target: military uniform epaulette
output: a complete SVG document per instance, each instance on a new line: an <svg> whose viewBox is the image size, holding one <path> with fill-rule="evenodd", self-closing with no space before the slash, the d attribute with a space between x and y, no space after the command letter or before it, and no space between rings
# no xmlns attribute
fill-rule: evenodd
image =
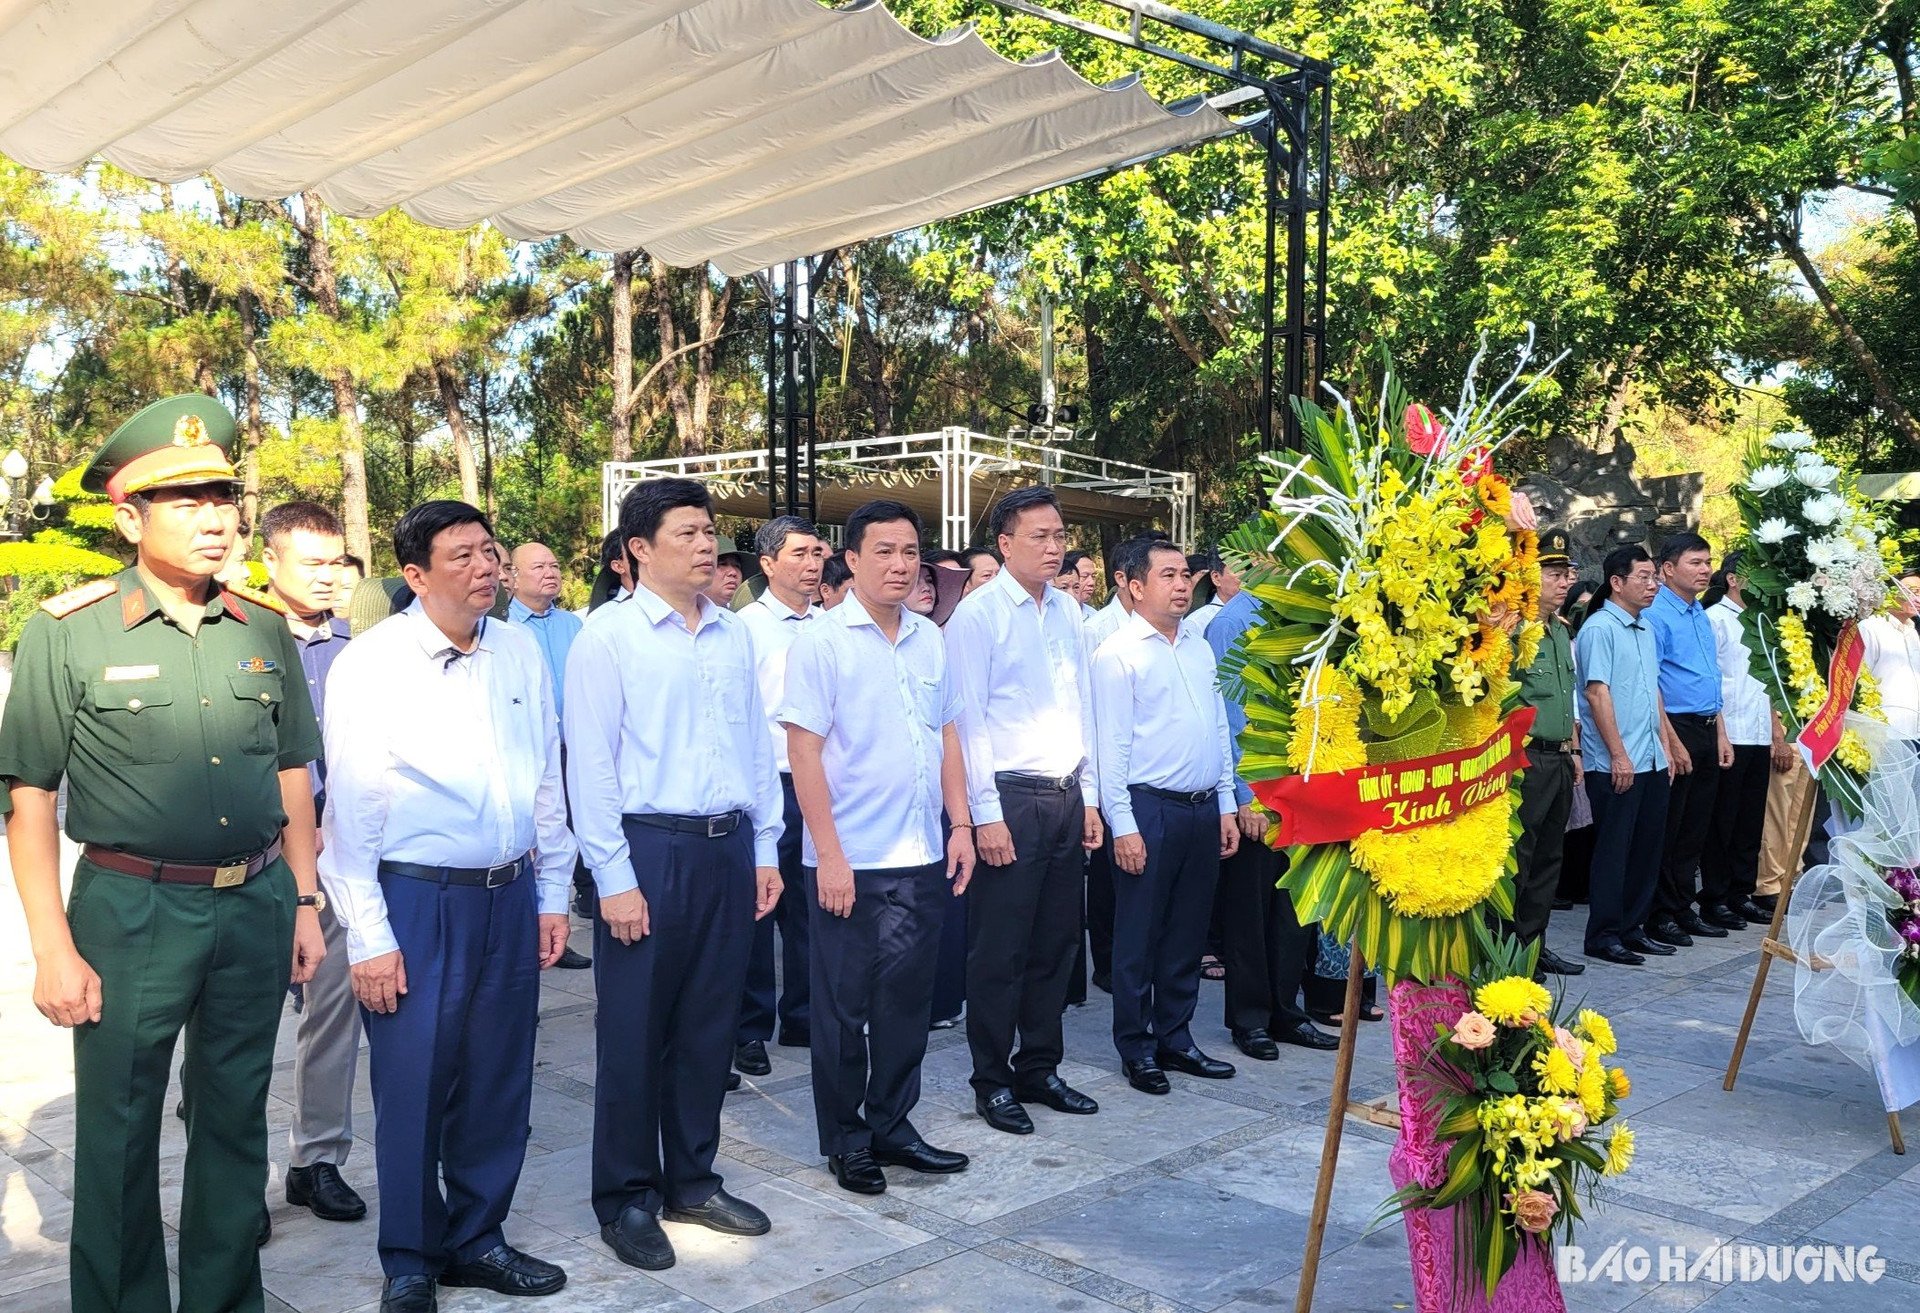
<svg viewBox="0 0 1920 1313"><path fill-rule="evenodd" d="M282 615L287 614L287 607L282 601L268 593L237 585L224 585L225 591L234 596Z"/></svg>
<svg viewBox="0 0 1920 1313"><path fill-rule="evenodd" d="M58 619L62 619L86 607L116 594L119 590L118 581L112 578L91 581L42 602L41 609Z"/></svg>

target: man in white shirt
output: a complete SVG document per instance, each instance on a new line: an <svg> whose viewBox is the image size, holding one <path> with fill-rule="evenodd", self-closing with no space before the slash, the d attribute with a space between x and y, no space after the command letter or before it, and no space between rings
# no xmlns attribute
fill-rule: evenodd
<svg viewBox="0 0 1920 1313"><path fill-rule="evenodd" d="M718 554L708 492L690 479L660 479L640 483L623 501L618 530L635 567L633 596L597 614L571 648L566 683L568 778L577 834L597 887L601 923L596 927L597 1047L591 1195L603 1239L623 1263L655 1271L676 1259L658 1216L734 1235L764 1235L772 1226L764 1211L724 1190L712 1167L756 920L772 912L781 892L777 852L783 806L749 632L736 615L707 597Z"/></svg>
<svg viewBox="0 0 1920 1313"><path fill-rule="evenodd" d="M328 802L319 870L345 932L354 991L364 1009L376 1127L380 1256L387 1280L381 1308L389 1313L432 1313L436 1285L478 1286L513 1295L549 1295L566 1284L564 1271L507 1245L502 1233L527 1145L540 971L557 961L567 941L566 897L576 849L565 823L558 728L549 676L534 640L512 625L487 620L500 570L490 525L481 512L461 502L433 501L407 511L394 530L395 553L415 600L406 611L366 630L340 653L329 674L325 726Z"/></svg>
<svg viewBox="0 0 1920 1313"><path fill-rule="evenodd" d="M969 896L967 1022L977 1112L999 1131L1030 1134L1034 1126L1022 1102L1038 1102L1063 1113L1097 1113L1097 1102L1066 1085L1056 1072L1063 1053L1062 1017L1084 917L1084 853L1102 842L1097 790L1092 767L1093 717L1078 603L1052 586L1065 552L1066 534L1056 495L1045 486L1015 490L996 502L989 521L1005 566L997 577L962 600L945 630L951 673L960 698L960 729L981 870Z"/></svg>
<svg viewBox="0 0 1920 1313"><path fill-rule="evenodd" d="M793 648L779 719L786 725L795 787L805 819L804 867L813 920L814 1022L812 1034L812 1083L821 1150L843 1189L873 1195L885 1190L884 1164L940 1174L964 1170L967 1156L930 1147L908 1118L919 1096L941 927L948 903L967 887L975 856L956 721L958 707L940 631L903 605L918 581L920 522L914 511L896 502L874 500L848 517L845 539L854 595L803 633ZM950 840L942 840L942 806L953 821Z"/></svg>
<svg viewBox="0 0 1920 1313"><path fill-rule="evenodd" d="M1734 551L1724 561L1725 596L1706 611L1713 629L1722 685L1722 716L1733 751L1733 765L1721 772L1705 848L1702 853L1700 903L1703 916L1716 923L1729 919L1723 911L1753 924L1770 924L1771 910L1754 903L1768 791L1776 756L1793 751L1762 684L1754 677L1740 619L1745 607L1740 573L1742 552Z"/></svg>
<svg viewBox="0 0 1920 1313"><path fill-rule="evenodd" d="M1864 665L1879 686L1882 707L1891 736L1920 745L1920 632L1916 632L1915 617L1920 611L1920 573L1903 574L1885 612L1861 623L1859 630L1865 650Z"/></svg>
<svg viewBox="0 0 1920 1313"><path fill-rule="evenodd" d="M1094 653L1091 675L1098 733L1097 769L1103 810L1112 832L1115 891L1113 970L1113 1035L1126 1077L1135 1090L1158 1095L1170 1092L1165 1068L1211 1079L1231 1078L1236 1068L1199 1051L1190 1033L1220 862L1237 852L1240 838L1226 709L1216 686L1215 658L1204 636L1182 623L1192 597L1183 555L1171 544L1131 541L1117 555L1133 605L1133 616Z"/></svg>
<svg viewBox="0 0 1920 1313"><path fill-rule="evenodd" d="M781 941L782 980L778 1003L779 1041L783 1046L806 1047L809 1043L808 901L801 873L801 819L789 763L786 730L774 716L783 701L790 649L801 633L825 613L815 604L826 553L815 526L796 516L782 514L761 527L754 540L767 587L760 597L737 612L753 638L761 700L769 715L769 733L784 798L783 829L777 853L783 889L774 913L757 924L735 1046L734 1066L746 1075L765 1076L772 1071L765 1044L774 1037L776 1016L775 929Z"/></svg>

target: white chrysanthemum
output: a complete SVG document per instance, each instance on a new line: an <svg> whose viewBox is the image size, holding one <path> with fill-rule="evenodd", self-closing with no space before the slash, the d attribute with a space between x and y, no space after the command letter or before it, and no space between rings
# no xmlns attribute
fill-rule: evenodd
<svg viewBox="0 0 1920 1313"><path fill-rule="evenodd" d="M1837 563L1837 557L1831 540L1826 538L1809 540L1806 546L1805 557L1807 561L1816 571L1825 572L1831 570Z"/></svg>
<svg viewBox="0 0 1920 1313"><path fill-rule="evenodd" d="M1767 445L1775 449L1789 451L1801 451L1809 449L1813 446L1814 440L1808 433L1797 431L1775 433L1767 441Z"/></svg>
<svg viewBox="0 0 1920 1313"><path fill-rule="evenodd" d="M1746 485L1749 490L1759 493L1765 493L1781 487L1793 477L1792 471L1782 464L1772 463L1755 468L1749 475Z"/></svg>
<svg viewBox="0 0 1920 1313"><path fill-rule="evenodd" d="M1792 585L1787 589L1786 598L1789 608L1804 613L1813 609L1818 600L1818 591L1811 583L1803 581Z"/></svg>
<svg viewBox="0 0 1920 1313"><path fill-rule="evenodd" d="M1799 533L1798 529L1783 518L1771 517L1760 522L1754 532L1755 539L1762 544L1778 544Z"/></svg>
<svg viewBox="0 0 1920 1313"><path fill-rule="evenodd" d="M1821 604L1823 609L1838 619L1854 618L1859 608L1858 601L1851 586L1843 581L1829 585L1821 591Z"/></svg>
<svg viewBox="0 0 1920 1313"><path fill-rule="evenodd" d="M1817 491L1825 490L1833 485L1838 475L1838 469L1824 460L1817 452L1801 452L1795 459L1793 475L1802 485Z"/></svg>
<svg viewBox="0 0 1920 1313"><path fill-rule="evenodd" d="M1817 526L1827 526L1835 524L1848 508L1844 498L1828 493L1811 497L1802 505L1801 514L1808 522Z"/></svg>

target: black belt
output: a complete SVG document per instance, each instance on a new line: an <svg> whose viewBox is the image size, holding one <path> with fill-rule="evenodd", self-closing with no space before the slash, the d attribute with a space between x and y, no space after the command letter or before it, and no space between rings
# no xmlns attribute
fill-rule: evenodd
<svg viewBox="0 0 1920 1313"><path fill-rule="evenodd" d="M1169 802L1196 805L1213 800L1218 791L1210 789L1206 790L1186 791L1171 790L1155 786L1140 784L1132 784L1129 788Z"/></svg>
<svg viewBox="0 0 1920 1313"><path fill-rule="evenodd" d="M1077 789L1080 783L1077 773L1061 776L1045 775L1022 772L998 772L994 777L997 788L1011 788L1034 793L1054 793Z"/></svg>
<svg viewBox="0 0 1920 1313"><path fill-rule="evenodd" d="M1578 751L1577 747L1569 740L1558 740L1536 737L1532 737L1527 747L1531 750L1572 755Z"/></svg>
<svg viewBox="0 0 1920 1313"><path fill-rule="evenodd" d="M487 868L468 868L428 865L403 861L381 860L378 865L378 874L399 876L438 884L480 887L490 889L503 887L513 882L522 872L528 861L525 855L511 862Z"/></svg>
<svg viewBox="0 0 1920 1313"><path fill-rule="evenodd" d="M642 825L675 833L692 834L710 838L718 838L730 836L746 818L746 811L737 809L729 812L708 816L647 813L641 814L626 814L623 819Z"/></svg>
<svg viewBox="0 0 1920 1313"><path fill-rule="evenodd" d="M1716 724L1719 718L1718 713L1705 713L1675 712L1669 711L1668 715L1670 720L1696 723L1703 727L1711 727Z"/></svg>

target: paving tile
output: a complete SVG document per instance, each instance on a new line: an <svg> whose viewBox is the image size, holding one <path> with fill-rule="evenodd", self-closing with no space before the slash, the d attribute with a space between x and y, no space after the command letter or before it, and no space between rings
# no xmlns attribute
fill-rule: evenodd
<svg viewBox="0 0 1920 1313"><path fill-rule="evenodd" d="M916 1270L821 1306L822 1313L966 1313L987 1309L1069 1313L1109 1313L1121 1307L971 1251Z"/></svg>
<svg viewBox="0 0 1920 1313"><path fill-rule="evenodd" d="M1302 1216L1310 1217L1325 1131L1312 1125L1282 1128L1275 1134L1178 1173L1183 1179ZM1390 1147L1349 1133L1343 1136L1335 1173L1329 1212L1331 1223L1356 1234L1368 1230L1395 1189L1388 1168ZM1398 1230L1398 1218L1382 1221L1381 1226Z"/></svg>

